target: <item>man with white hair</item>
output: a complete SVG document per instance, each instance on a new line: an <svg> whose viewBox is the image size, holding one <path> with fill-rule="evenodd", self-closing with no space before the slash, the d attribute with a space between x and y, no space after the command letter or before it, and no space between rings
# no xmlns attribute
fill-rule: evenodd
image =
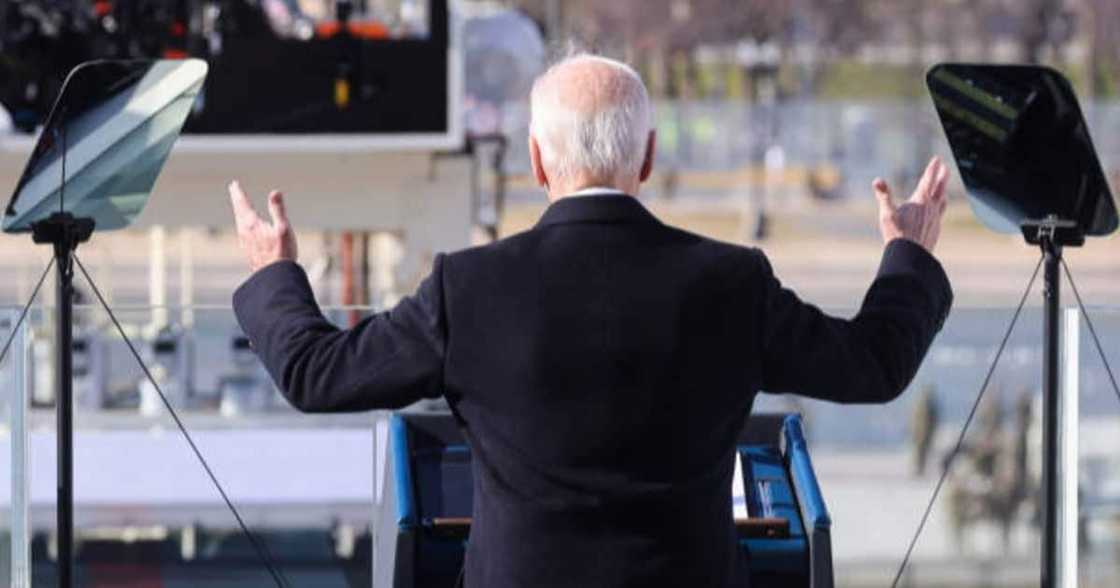
<svg viewBox="0 0 1120 588"><path fill-rule="evenodd" d="M233 296L238 319L281 390L296 408L310 412L399 408L426 397L445 396L472 447L474 479L473 520L465 567L465 585L471 588L640 586L725 587L746 585L746 565L737 549L730 494L734 446L757 391L787 392L844 403L888 402L906 388L948 312L952 295L946 275L930 252L938 240L948 169L933 159L910 200L897 206L882 180L875 181L885 248L880 268L857 315L849 320L830 317L780 285L762 251L707 239L660 223L635 197L652 170L656 145L649 100L639 75L623 63L585 54L554 65L533 87L530 146L533 174L552 202L535 228L488 245L436 257L431 274L410 298L346 331L322 318L303 270L295 263L296 245L279 192L269 195L272 224L259 219L236 182L230 186L239 235L254 274Z"/></svg>

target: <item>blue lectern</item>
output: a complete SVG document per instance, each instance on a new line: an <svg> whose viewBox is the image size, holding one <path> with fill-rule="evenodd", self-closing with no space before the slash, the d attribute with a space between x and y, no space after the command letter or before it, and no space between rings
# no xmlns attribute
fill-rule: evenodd
<svg viewBox="0 0 1120 588"><path fill-rule="evenodd" d="M390 419L383 496L374 544L375 586L398 588L447 588L454 586L461 569L469 530L473 492L470 449L450 413L396 413ZM743 494L737 498L747 515L736 519L740 545L750 565L752 586L832 588L833 580L829 516L810 459L798 414L764 414L751 417L740 436L738 448Z"/></svg>

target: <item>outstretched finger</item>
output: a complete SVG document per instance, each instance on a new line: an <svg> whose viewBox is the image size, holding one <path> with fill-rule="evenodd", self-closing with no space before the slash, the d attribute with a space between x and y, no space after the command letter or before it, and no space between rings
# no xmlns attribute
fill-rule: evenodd
<svg viewBox="0 0 1120 588"><path fill-rule="evenodd" d="M259 220L259 218L250 201L242 189L239 183L235 180L229 184L228 188L235 217L235 221L239 229L247 228Z"/></svg>
<svg viewBox="0 0 1120 588"><path fill-rule="evenodd" d="M280 191L274 190L269 194L268 205L270 215L273 225L279 228L288 226L288 221L285 204L283 199L283 195Z"/></svg>
<svg viewBox="0 0 1120 588"><path fill-rule="evenodd" d="M940 159L935 155L927 165L912 195L911 200L916 203L921 203L927 201L929 197L931 188L940 169L941 165Z"/></svg>
<svg viewBox="0 0 1120 588"><path fill-rule="evenodd" d="M930 200L934 202L940 202L944 200L948 181L950 174L950 169L948 165L941 164L939 172L935 179L930 191Z"/></svg>
<svg viewBox="0 0 1120 588"><path fill-rule="evenodd" d="M878 202L881 213L888 213L893 214L896 210L892 195L889 186L886 181L880 178L876 178L872 185L875 196Z"/></svg>

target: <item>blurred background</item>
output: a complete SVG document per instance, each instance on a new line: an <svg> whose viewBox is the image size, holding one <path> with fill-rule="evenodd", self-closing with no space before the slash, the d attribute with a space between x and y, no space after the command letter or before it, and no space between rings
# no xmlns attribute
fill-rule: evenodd
<svg viewBox="0 0 1120 588"><path fill-rule="evenodd" d="M952 158L925 88L925 71L942 61L1046 64L1066 74L1076 89L1104 170L1115 188L1120 171L1120 1L1100 0L520 0L504 2L419 0L0 1L0 177L13 187L66 74L76 63L95 58L204 57L212 67L204 94L135 228L97 236L78 253L123 320L221 479L297 585L369 586L371 528L380 480L374 441L380 415L305 416L288 409L254 360L230 310L230 294L248 274L233 233L224 186L238 178L259 201L270 188L284 189L316 295L340 326L396 303L429 272L433 255L531 228L547 204L528 173L528 91L533 78L557 58L582 49L626 60L643 75L656 105L659 159L640 197L662 219L695 232L764 249L782 280L806 299L840 315L852 315L876 270L881 247L870 181L885 177L897 196L908 195L931 155ZM955 308L909 391L887 406L842 407L784 396L761 395L755 410L803 412L814 462L833 520L833 552L838 586L886 586L895 572L1038 256L1019 236L993 234L974 220L961 182L954 177L939 255L955 287ZM106 317L79 279L76 344L78 524L86 585L268 585L269 581ZM1032 586L1038 583L1039 376L1041 372L1041 291L1036 285L904 578L906 586ZM0 478L0 583L30 574L36 585L54 582L52 291L50 277L9 355L0 364ZM1084 327L1078 356L1069 360L1080 376L1081 586L1116 586L1120 573L1120 406ZM1065 253L1112 364L1120 361L1120 240L1109 236ZM0 334L6 340L51 255L24 236L0 236ZM14 507L29 509L27 536L11 533ZM14 561L25 542L30 571Z"/></svg>

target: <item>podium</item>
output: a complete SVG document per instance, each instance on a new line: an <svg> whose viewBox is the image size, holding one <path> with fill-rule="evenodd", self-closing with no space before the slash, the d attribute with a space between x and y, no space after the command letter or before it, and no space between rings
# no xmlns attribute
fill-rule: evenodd
<svg viewBox="0 0 1120 588"><path fill-rule="evenodd" d="M396 413L390 417L384 481L374 544L374 585L379 587L420 588L456 586L469 536L473 494L470 448L450 413ZM740 436L737 449L742 494L732 500L742 500L736 520L740 548L749 564L752 588L779 586L783 587L832 588L831 523L810 459L799 414L763 414L750 417Z"/></svg>

